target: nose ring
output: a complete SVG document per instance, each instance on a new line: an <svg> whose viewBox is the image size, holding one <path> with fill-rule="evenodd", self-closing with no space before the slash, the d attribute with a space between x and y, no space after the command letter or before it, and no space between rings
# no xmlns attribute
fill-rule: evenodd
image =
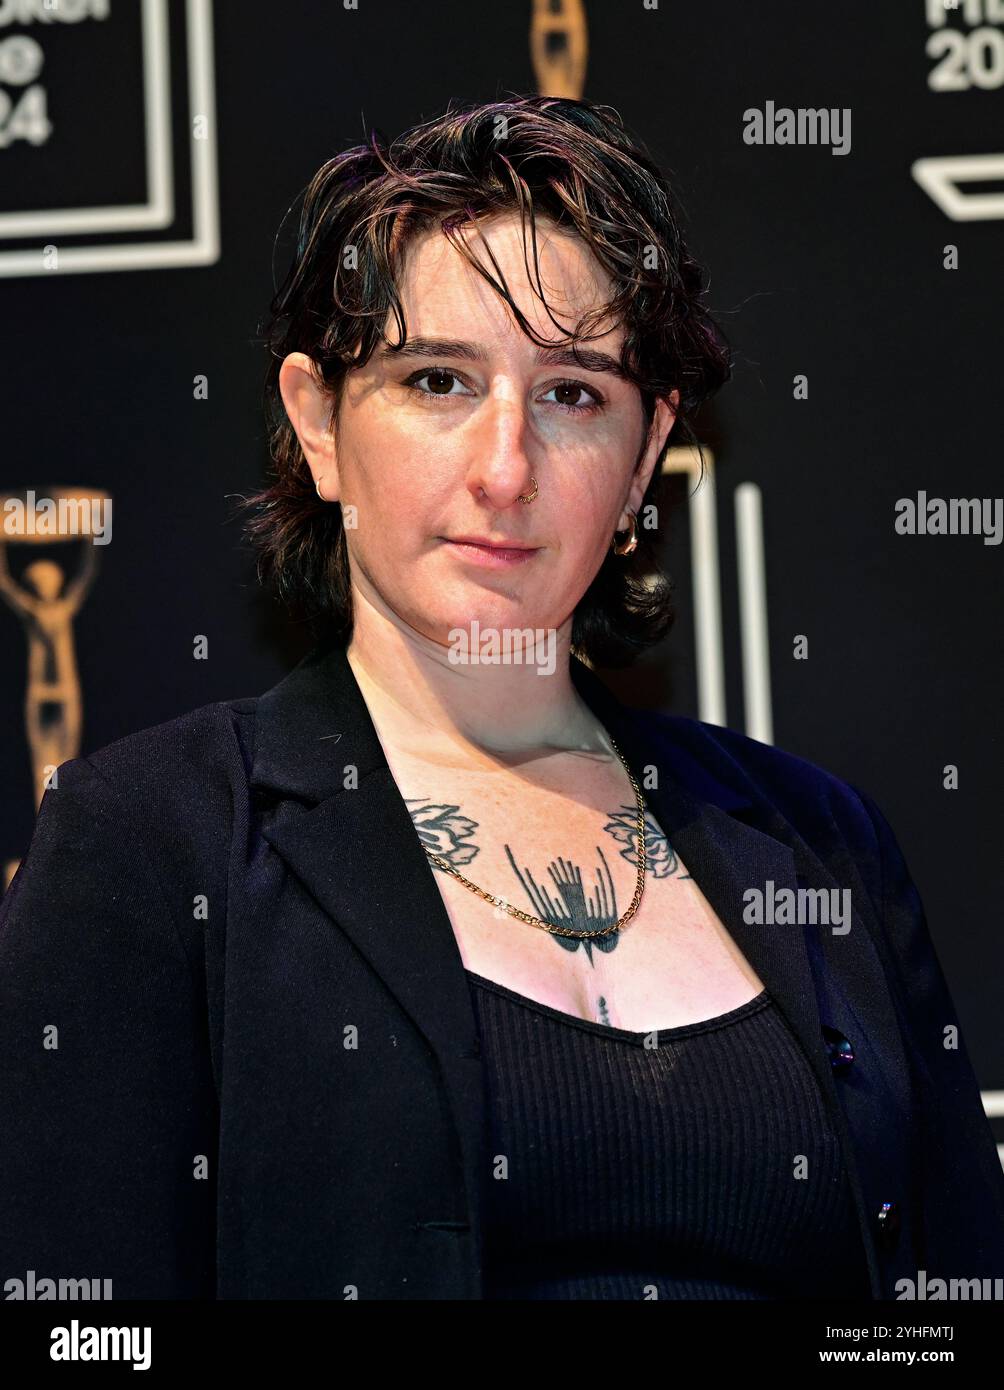
<svg viewBox="0 0 1004 1390"><path fill-rule="evenodd" d="M533 485L533 489L531 493L527 495L518 495L517 500L522 503L530 503L538 496L538 486L535 478L531 478Z"/></svg>

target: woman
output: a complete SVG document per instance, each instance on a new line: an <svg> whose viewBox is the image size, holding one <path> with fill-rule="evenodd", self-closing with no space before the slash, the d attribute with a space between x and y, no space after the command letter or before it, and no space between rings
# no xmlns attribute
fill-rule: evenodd
<svg viewBox="0 0 1004 1390"><path fill-rule="evenodd" d="M452 111L388 146L378 138L325 164L306 191L296 255L268 326L276 481L252 501L251 533L276 591L333 621L330 636L265 696L217 703L63 765L43 803L31 849L2 907L4 1273L112 1277L115 1297L328 1298L896 1298L905 1279L1004 1276L1004 1180L964 1046L920 906L892 833L871 800L817 767L726 729L621 706L582 661L624 664L668 629L666 582L645 582L655 483L666 444L729 374L729 350L702 302L701 274L679 236L664 179L608 108L531 97Z"/></svg>

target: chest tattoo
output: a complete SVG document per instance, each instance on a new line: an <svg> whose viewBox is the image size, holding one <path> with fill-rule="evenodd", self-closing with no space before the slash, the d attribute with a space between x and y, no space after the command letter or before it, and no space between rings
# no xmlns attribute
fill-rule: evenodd
<svg viewBox="0 0 1004 1390"><path fill-rule="evenodd" d="M612 875L601 845L595 846L600 864L592 866L596 885L587 893L580 864L569 858L551 859L545 866L551 885L539 884L526 860L534 855L533 847L518 850L524 866L521 870L509 841L504 846L512 871L530 903L528 910L550 925L580 932L597 930L615 923L620 915ZM462 814L459 804L430 803L427 797L405 799L421 843L460 872L477 856L481 848L477 842L478 822ZM667 838L646 810L645 827L646 872L657 878L688 878ZM639 865L637 807L625 805L610 813L602 830L621 846L620 855L636 869ZM593 947L606 954L616 949L620 931L583 940L554 934L550 938L566 951L582 950L591 964ZM440 872L446 872L438 865L432 866Z"/></svg>

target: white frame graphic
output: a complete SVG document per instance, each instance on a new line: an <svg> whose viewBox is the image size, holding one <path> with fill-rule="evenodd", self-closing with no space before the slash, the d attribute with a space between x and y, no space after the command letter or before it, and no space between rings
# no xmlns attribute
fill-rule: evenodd
<svg viewBox="0 0 1004 1390"><path fill-rule="evenodd" d="M1004 218L1004 192L963 193L958 186L960 182L991 182L1004 179L1004 154L983 154L979 155L930 157L916 159L910 167L911 176L947 217L954 221L990 220Z"/></svg>
<svg viewBox="0 0 1004 1390"><path fill-rule="evenodd" d="M191 240L93 246L59 247L58 273L174 268L215 263L220 255L212 0L185 0L189 111L207 117L206 139L191 139L193 236ZM44 236L159 229L170 225L175 215L173 156L171 145L170 56L166 0L141 0L147 185L147 201L143 204L0 214L0 238L39 234ZM42 247L16 251L0 251L0 278L51 273L42 263Z"/></svg>

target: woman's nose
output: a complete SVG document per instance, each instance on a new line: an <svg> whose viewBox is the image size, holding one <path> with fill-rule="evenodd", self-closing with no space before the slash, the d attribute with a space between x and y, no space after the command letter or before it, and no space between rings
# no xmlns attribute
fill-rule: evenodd
<svg viewBox="0 0 1004 1390"><path fill-rule="evenodd" d="M532 428L526 404L507 393L503 398L493 396L483 404L472 421L469 434L465 432L465 445L469 447L468 487L477 498L483 491L494 508L501 509L512 505L518 496L532 491L531 463L528 453Z"/></svg>

